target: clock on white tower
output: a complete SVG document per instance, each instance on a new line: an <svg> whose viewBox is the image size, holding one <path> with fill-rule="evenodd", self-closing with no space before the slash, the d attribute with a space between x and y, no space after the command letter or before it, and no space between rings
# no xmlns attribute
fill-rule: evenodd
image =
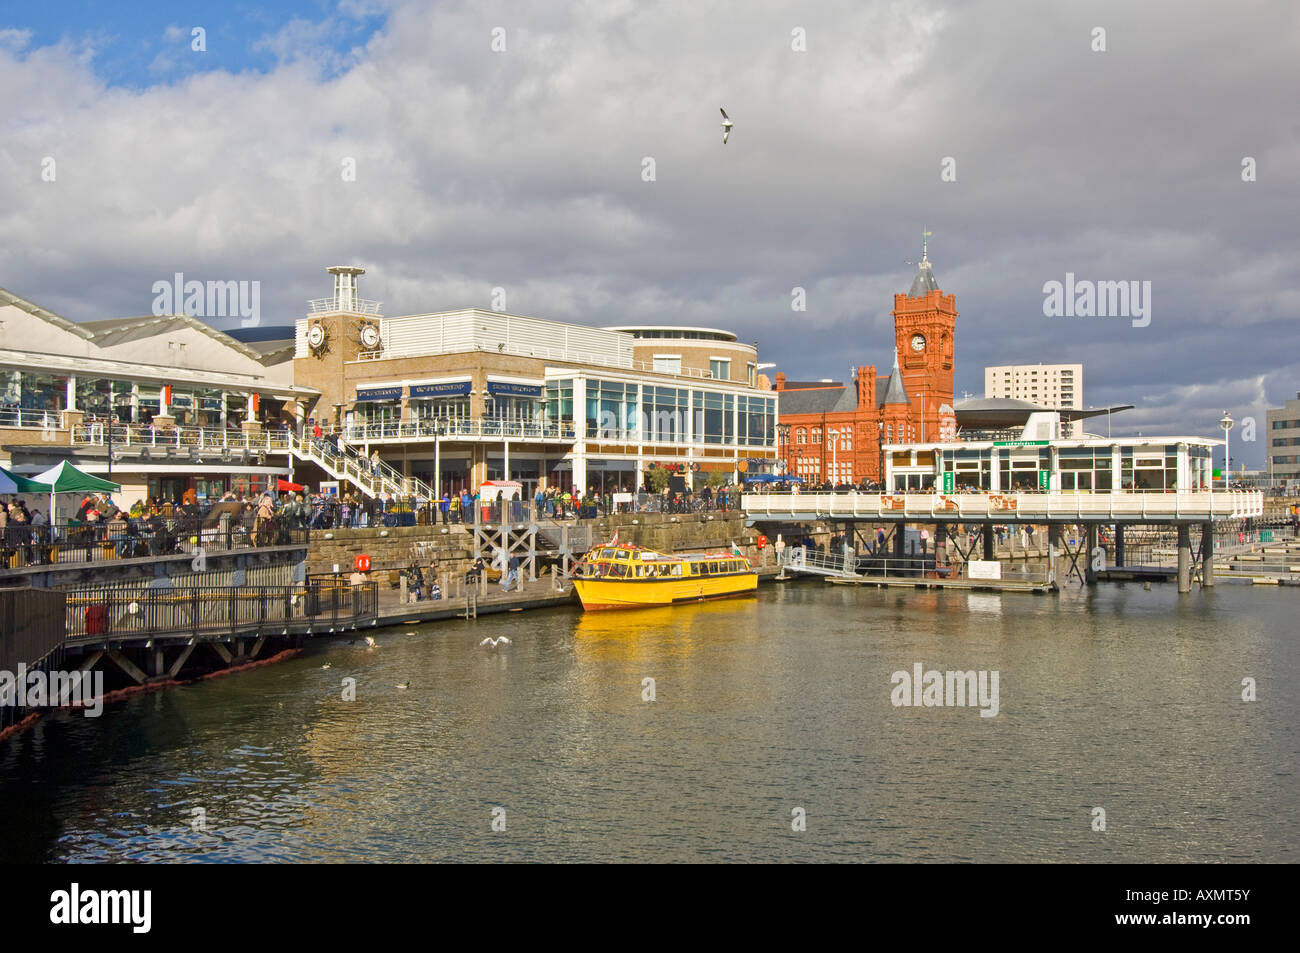
<svg viewBox="0 0 1300 953"><path fill-rule="evenodd" d="M910 342L913 350L918 353L923 351L926 343L924 336L918 333L913 335Z"/></svg>

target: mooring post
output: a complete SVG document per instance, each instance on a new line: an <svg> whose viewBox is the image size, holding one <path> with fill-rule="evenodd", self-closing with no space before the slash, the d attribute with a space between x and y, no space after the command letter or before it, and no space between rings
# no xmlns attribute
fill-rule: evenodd
<svg viewBox="0 0 1300 953"><path fill-rule="evenodd" d="M1215 586L1214 573L1214 523L1207 522L1202 525L1202 535L1201 556L1203 589Z"/></svg>
<svg viewBox="0 0 1300 953"><path fill-rule="evenodd" d="M1180 523L1177 528L1177 552L1178 566L1177 585L1179 593L1186 593L1191 591L1191 559L1190 526L1185 523Z"/></svg>
<svg viewBox="0 0 1300 953"><path fill-rule="evenodd" d="M991 561L995 558L994 545L995 540L992 523L984 522L981 527L983 550L983 559L986 561Z"/></svg>

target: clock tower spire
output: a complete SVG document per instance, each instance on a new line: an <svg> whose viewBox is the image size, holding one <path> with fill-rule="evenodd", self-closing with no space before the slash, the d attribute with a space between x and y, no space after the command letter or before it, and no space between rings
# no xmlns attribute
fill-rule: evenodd
<svg viewBox="0 0 1300 953"><path fill-rule="evenodd" d="M896 294L893 314L895 322L896 346L901 359L901 376L915 419L920 420L919 437L926 442L938 441L943 423L940 418L940 407L953 404L956 307L954 295L946 295L941 291L928 258L929 231L923 231L923 255L910 289L906 294Z"/></svg>

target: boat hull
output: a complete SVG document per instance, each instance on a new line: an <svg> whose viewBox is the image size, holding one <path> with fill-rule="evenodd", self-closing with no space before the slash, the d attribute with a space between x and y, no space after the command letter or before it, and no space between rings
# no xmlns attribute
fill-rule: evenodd
<svg viewBox="0 0 1300 953"><path fill-rule="evenodd" d="M748 596L755 594L757 586L757 573L740 573L719 576L658 579L574 579L574 587L585 610L590 611L657 607L708 600Z"/></svg>

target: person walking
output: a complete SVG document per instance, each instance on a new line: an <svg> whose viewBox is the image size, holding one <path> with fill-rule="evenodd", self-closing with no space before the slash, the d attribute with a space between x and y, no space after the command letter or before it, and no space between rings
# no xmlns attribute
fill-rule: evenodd
<svg viewBox="0 0 1300 953"><path fill-rule="evenodd" d="M502 588L503 592L509 592L512 586L519 590L519 560L517 556L513 554L509 557L507 565L507 571L503 575L503 579Z"/></svg>

